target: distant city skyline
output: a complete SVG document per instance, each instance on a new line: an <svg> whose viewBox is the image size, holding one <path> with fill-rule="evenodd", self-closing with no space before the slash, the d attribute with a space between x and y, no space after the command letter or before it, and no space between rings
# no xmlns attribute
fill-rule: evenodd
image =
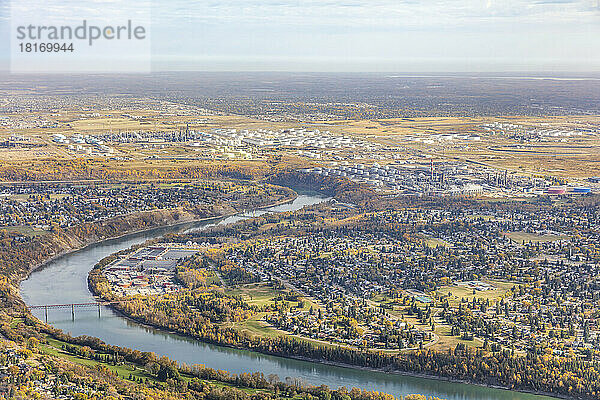
<svg viewBox="0 0 600 400"><path fill-rule="evenodd" d="M513 0L468 0L462 1L438 0L423 2L412 0L345 0L341 1L231 0L193 2L184 0L164 1L154 0L152 10L152 66L154 71L191 70L204 71L238 71L261 70L267 71L376 72L411 71L440 72L491 72L502 71L591 72L600 71L600 0L543 0L535 1ZM0 68L7 70L10 38L9 0L0 0ZM105 1L87 0L91 11L97 13L106 7L118 7L120 0ZM52 11L68 13L70 0L53 3Z"/></svg>

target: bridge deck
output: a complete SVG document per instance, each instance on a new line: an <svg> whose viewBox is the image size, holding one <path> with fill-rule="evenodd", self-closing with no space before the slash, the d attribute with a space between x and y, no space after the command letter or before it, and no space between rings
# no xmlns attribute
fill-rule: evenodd
<svg viewBox="0 0 600 400"><path fill-rule="evenodd" d="M96 302L72 303L61 304L57 304L37 305L29 306L29 309L54 309L63 308L86 307L92 307L108 305L118 303L118 301L100 301Z"/></svg>

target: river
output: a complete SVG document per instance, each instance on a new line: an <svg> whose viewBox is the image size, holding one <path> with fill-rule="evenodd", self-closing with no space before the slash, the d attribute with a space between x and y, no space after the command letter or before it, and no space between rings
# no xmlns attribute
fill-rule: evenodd
<svg viewBox="0 0 600 400"><path fill-rule="evenodd" d="M109 344L153 352L187 364L202 364L215 369L222 369L235 373L260 371L266 375L277 374L281 380L290 377L299 378L308 383L317 385L324 384L334 388L342 386L381 391L398 396L415 393L452 400L543 400L549 397L459 383L338 367L265 355L248 351L226 348L207 344L140 325L118 315L107 307L103 307L99 318L96 309L76 309L74 322L71 318L70 310L48 310L48 323L75 336L83 334L98 337ZM295 210L327 199L313 193L306 193L298 196L293 202L263 210L225 218L211 222L194 223L155 229L95 244L53 260L44 267L33 272L21 285L21 294L27 305L89 302L95 300L87 287L87 274L99 260L115 252L170 232L181 232L202 229L215 224L225 224L268 212L279 212ZM34 313L39 319L44 319L43 311L36 309Z"/></svg>

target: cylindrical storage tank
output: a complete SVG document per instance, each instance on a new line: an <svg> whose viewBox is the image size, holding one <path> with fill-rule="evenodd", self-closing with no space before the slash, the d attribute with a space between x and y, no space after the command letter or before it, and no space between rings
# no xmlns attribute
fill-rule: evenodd
<svg viewBox="0 0 600 400"><path fill-rule="evenodd" d="M564 187L551 187L547 189L547 193L550 195L561 195L566 193L566 188Z"/></svg>
<svg viewBox="0 0 600 400"><path fill-rule="evenodd" d="M573 193L580 194L586 194L591 192L591 189L586 187L575 187L572 189Z"/></svg>

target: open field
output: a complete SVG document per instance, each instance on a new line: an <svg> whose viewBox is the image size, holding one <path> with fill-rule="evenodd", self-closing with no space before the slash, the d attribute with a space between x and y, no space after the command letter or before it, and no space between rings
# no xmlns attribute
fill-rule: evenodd
<svg viewBox="0 0 600 400"><path fill-rule="evenodd" d="M62 347L67 343L48 337L46 339L48 343L39 345L40 349L46 354L64 359L77 364L90 367L94 367L101 365L107 368L112 372L118 374L118 377L127 378L131 375L137 379L157 381L155 377L147 372L139 366L134 366L133 364L117 365L113 365L110 363L103 362L81 357L63 350Z"/></svg>
<svg viewBox="0 0 600 400"><path fill-rule="evenodd" d="M263 320L267 312L259 312L249 319L241 322L226 323L226 325L255 336L263 337L292 336L304 341L319 345L331 347L336 347L340 344L335 344L324 341L311 339L303 336L293 335L272 326ZM263 283L253 283L249 284L241 285L234 289L227 289L226 293L232 295L239 295L250 304L258 306L265 306L273 304L276 298L290 294L290 290L282 290L274 289ZM311 307L315 310L322 308L311 299L301 296L300 300L304 303L302 308L297 308L300 303L293 301L286 301L289 305L295 307L299 310L308 311Z"/></svg>
<svg viewBox="0 0 600 400"><path fill-rule="evenodd" d="M449 245L446 241L426 235L421 235L423 238L423 242L429 247L434 248L438 246L448 247Z"/></svg>
<svg viewBox="0 0 600 400"><path fill-rule="evenodd" d="M30 237L42 236L48 233L46 230L41 229L29 226L13 226L11 227L6 227L0 228L0 231L2 231Z"/></svg>
<svg viewBox="0 0 600 400"><path fill-rule="evenodd" d="M271 303L274 298L282 294L282 292L274 289L263 283L254 283L242 285L234 289L227 289L226 292L231 295L239 295L247 302L252 305L263 306Z"/></svg>
<svg viewBox="0 0 600 400"><path fill-rule="evenodd" d="M485 281L491 284L496 288L492 290L479 291L456 285L449 286L445 286L437 290L437 294L443 296L451 295L449 299L450 303L459 303L463 298L469 301L476 300L488 300L491 302L499 300L515 285L511 283L494 281Z"/></svg>
<svg viewBox="0 0 600 400"><path fill-rule="evenodd" d="M430 117L403 118L379 120L343 121L324 122L330 130L388 145L401 146L408 150L432 156L436 159L455 159L478 163L514 172L576 178L600 174L600 167L597 162L600 155L600 140L597 135L585 135L570 137L566 139L522 140L510 135L493 134L481 128L483 124L496 123L515 124L546 129L567 130L590 124L597 125L600 121L600 116L586 116L508 117ZM450 135L476 135L479 139L475 141L467 141L456 139L448 139Z"/></svg>
<svg viewBox="0 0 600 400"><path fill-rule="evenodd" d="M90 156L68 150L67 146L53 142L50 135L98 135L122 132L176 132L187 129L208 132L217 129L255 130L260 129L274 130L304 127L324 130L396 149L394 153L422 157L432 157L437 161L454 160L506 170L511 173L579 179L600 174L600 138L592 131L600 125L600 117L595 115L530 117L505 116L463 117L420 117L381 119L312 121L302 123L274 121L266 121L257 117L215 113L191 106L181 109L177 104L152 102L147 110L129 109L66 110L58 114L35 112L24 115L9 115L13 118L36 121L41 119L53 122L46 129L35 126L10 129L0 126L0 139L16 134L41 147L0 149L0 162L25 162L29 160L50 160L73 159ZM117 158L107 161L111 167L144 168L172 168L179 163L195 164L194 159L205 157L204 153L181 143L148 143L144 145L121 143L111 145L114 149L113 154L99 158ZM285 157L288 162L296 162L300 165L319 164L318 160L304 159L286 147L272 151L263 151L254 155L259 159L268 159L272 157ZM531 137L526 134L528 130L565 131L585 128L591 132L565 137ZM485 128L488 124L508 124L520 127L507 132ZM235 164L243 167L248 161L235 159ZM368 161L368 155L360 155L361 160ZM377 161L385 165L389 160ZM202 163L211 162L203 158Z"/></svg>
<svg viewBox="0 0 600 400"><path fill-rule="evenodd" d="M463 344L466 346L474 348L480 348L484 345L477 337L472 340L467 340L463 339L459 336L455 336L451 335L451 327L441 322L441 319L438 324L436 320L436 328L434 332L437 336L438 340L432 345L429 348L433 350L440 351L447 351L456 347L457 344Z"/></svg>
<svg viewBox="0 0 600 400"><path fill-rule="evenodd" d="M569 236L564 235L550 234L539 234L523 232L509 232L504 234L517 243L530 242L536 243L539 242L552 242L562 240L568 240Z"/></svg>
<svg viewBox="0 0 600 400"><path fill-rule="evenodd" d="M341 345L319 340L316 340L302 336L294 335L278 329L270 325L264 321L262 319L266 313L260 313L245 321L241 322L230 323L226 325L254 336L270 338L281 336L290 336L298 339L298 340L321 346L333 348L339 347Z"/></svg>
<svg viewBox="0 0 600 400"><path fill-rule="evenodd" d="M426 347L435 350L444 351L455 348L458 343L474 348L480 348L483 344L479 339L467 340L463 339L459 336L451 335L451 326L447 325L443 319L437 317L432 319L436 327L432 332L431 325L421 322L416 316L408 314L406 308L398 305L392 299L379 297L374 298L376 304L385 308L388 313L401 320L410 324L419 330L426 332L430 332L435 335L433 343L427 344Z"/></svg>
<svg viewBox="0 0 600 400"><path fill-rule="evenodd" d="M243 299L250 304L260 306L268 305L272 303L276 297L289 295L290 291L286 290L275 289L265 283L260 282L258 283L251 283L237 286L235 289L226 289L226 293L232 295L237 295L242 296ZM308 310L312 306L315 310L321 307L309 298L300 295L300 300L304 302L304 304L301 310ZM287 302L297 307L298 302L292 301Z"/></svg>

